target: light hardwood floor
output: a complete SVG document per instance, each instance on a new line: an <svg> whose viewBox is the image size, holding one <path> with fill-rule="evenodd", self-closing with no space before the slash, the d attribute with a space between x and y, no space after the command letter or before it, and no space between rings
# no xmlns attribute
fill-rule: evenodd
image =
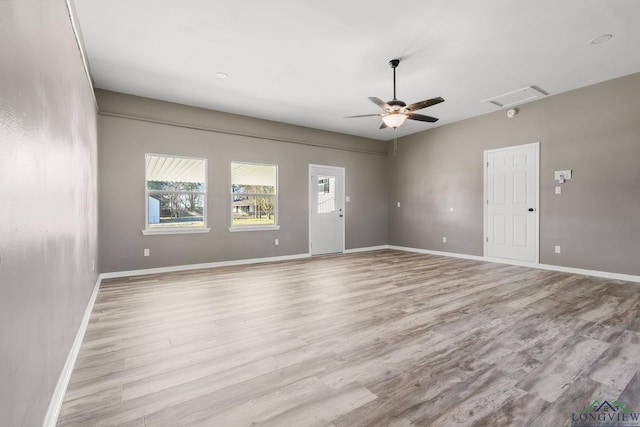
<svg viewBox="0 0 640 427"><path fill-rule="evenodd" d="M514 425L556 426L571 425L571 416L595 400L617 400L629 410L640 410L640 284L468 260L385 250L373 252L319 257L302 260L103 280L60 415L58 426L116 425L139 426L385 426Z"/></svg>

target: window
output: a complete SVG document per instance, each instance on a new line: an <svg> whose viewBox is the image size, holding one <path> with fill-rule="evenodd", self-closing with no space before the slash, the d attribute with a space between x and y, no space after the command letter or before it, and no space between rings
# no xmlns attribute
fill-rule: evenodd
<svg viewBox="0 0 640 427"><path fill-rule="evenodd" d="M208 232L206 214L206 189L207 159L181 157L153 154L146 154L145 182L146 186L146 227L142 234L158 234Z"/></svg>
<svg viewBox="0 0 640 427"><path fill-rule="evenodd" d="M229 231L279 229L277 218L277 165L269 165L245 163L231 162L231 180L232 224Z"/></svg>
<svg viewBox="0 0 640 427"><path fill-rule="evenodd" d="M335 176L328 176L320 175L318 178L318 199L317 197L318 204L317 209L317 213L330 213L335 212L335 201L336 197L335 186Z"/></svg>

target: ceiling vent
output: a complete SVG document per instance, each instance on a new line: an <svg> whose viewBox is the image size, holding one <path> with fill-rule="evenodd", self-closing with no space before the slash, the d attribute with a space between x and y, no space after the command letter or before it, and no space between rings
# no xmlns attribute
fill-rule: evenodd
<svg viewBox="0 0 640 427"><path fill-rule="evenodd" d="M548 94L541 89L534 86L527 87L510 92L482 101L491 103L499 107L507 107L521 104L541 98Z"/></svg>

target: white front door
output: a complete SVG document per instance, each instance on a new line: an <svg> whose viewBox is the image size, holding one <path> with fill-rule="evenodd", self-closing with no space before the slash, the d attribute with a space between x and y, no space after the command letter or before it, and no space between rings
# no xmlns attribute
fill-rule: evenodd
<svg viewBox="0 0 640 427"><path fill-rule="evenodd" d="M310 165L309 174L309 209L310 213L309 230L309 251L311 255L344 252L344 168Z"/></svg>
<svg viewBox="0 0 640 427"><path fill-rule="evenodd" d="M538 263L538 243L539 237L538 222L539 156L539 142L538 143L485 151L485 256Z"/></svg>

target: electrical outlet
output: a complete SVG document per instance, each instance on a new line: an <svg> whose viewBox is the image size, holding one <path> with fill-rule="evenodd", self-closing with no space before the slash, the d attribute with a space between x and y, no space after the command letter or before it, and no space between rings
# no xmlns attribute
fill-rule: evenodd
<svg viewBox="0 0 640 427"><path fill-rule="evenodd" d="M555 189L555 194L561 194L562 190L562 187L558 186L556 186Z"/></svg>
<svg viewBox="0 0 640 427"><path fill-rule="evenodd" d="M274 243L277 247L279 244L279 239L276 238Z"/></svg>
<svg viewBox="0 0 640 427"><path fill-rule="evenodd" d="M555 247L555 252L556 254L560 254L561 252L561 246L557 245Z"/></svg>
<svg viewBox="0 0 640 427"><path fill-rule="evenodd" d="M401 207L401 203L399 202L397 202L397 207L400 208Z"/></svg>
<svg viewBox="0 0 640 427"><path fill-rule="evenodd" d="M443 243L447 243L447 237L442 237L442 241Z"/></svg>
<svg viewBox="0 0 640 427"><path fill-rule="evenodd" d="M145 248L143 253L145 257L151 256L150 255L150 250L147 248Z"/></svg>

